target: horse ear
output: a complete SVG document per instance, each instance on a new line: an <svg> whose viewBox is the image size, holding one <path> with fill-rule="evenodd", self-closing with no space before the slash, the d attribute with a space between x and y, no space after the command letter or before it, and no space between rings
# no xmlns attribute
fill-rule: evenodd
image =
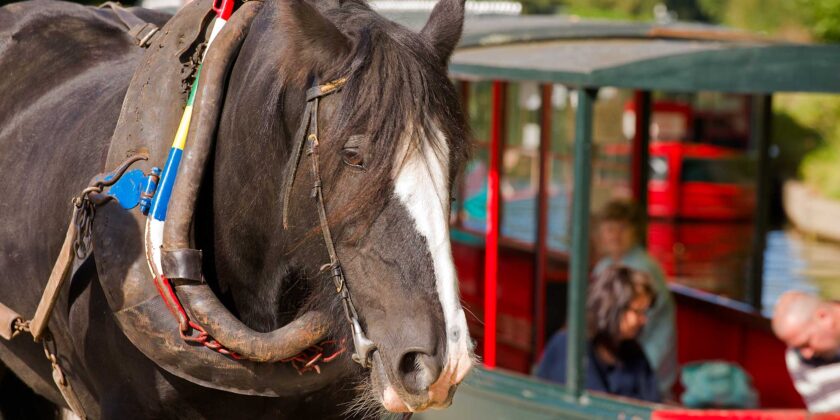
<svg viewBox="0 0 840 420"><path fill-rule="evenodd" d="M292 43L297 51L298 59L303 60L305 66L312 68L320 75L330 70L344 61L351 49L350 40L331 22L314 7L304 0L281 0L280 5L280 23L289 36Z"/></svg>
<svg viewBox="0 0 840 420"><path fill-rule="evenodd" d="M464 20L464 6L465 0L440 0L435 6L427 23L421 31L421 33L433 46L438 56L443 63L446 64L460 39L462 33Z"/></svg>

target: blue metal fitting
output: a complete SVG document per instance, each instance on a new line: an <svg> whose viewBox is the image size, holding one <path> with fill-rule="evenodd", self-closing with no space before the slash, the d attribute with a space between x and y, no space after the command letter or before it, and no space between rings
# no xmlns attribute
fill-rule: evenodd
<svg viewBox="0 0 840 420"><path fill-rule="evenodd" d="M148 215L152 203L152 199L155 193L160 178L161 170L159 167L153 167L150 174L147 177L144 189L140 197L139 208L143 215Z"/></svg>

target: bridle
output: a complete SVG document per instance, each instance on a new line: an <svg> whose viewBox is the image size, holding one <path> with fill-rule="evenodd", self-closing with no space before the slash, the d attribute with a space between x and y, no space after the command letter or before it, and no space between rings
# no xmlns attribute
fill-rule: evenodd
<svg viewBox="0 0 840 420"><path fill-rule="evenodd" d="M305 144L307 154L310 158L311 164L311 171L314 181L310 196L316 200L320 226L323 236L325 245L329 254L330 262L321 267L321 272L330 271L335 289L341 301L346 318L351 327L354 347L353 360L365 368L369 368L371 354L376 348L373 342L365 335L358 318L358 314L353 304L340 261L337 255L326 215L319 161L319 142L318 115L320 99L340 90L346 82L346 78L341 78L328 83L319 85L308 89L306 93L306 106L295 138L296 142L292 154L293 164L286 176L284 187L282 219L283 229L288 228L288 208L292 189L300 163L301 153Z"/></svg>

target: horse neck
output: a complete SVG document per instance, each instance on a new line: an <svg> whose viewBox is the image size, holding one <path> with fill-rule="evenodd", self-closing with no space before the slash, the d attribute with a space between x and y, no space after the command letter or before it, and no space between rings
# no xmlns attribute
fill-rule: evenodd
<svg viewBox="0 0 840 420"><path fill-rule="evenodd" d="M218 132L213 170L212 207L212 239L214 266L221 290L230 290L231 303L240 314L245 323L256 329L271 330L290 320L283 317L282 313L294 314L296 297L287 295L300 293L289 284L300 283L301 272L290 258L290 248L294 245L284 230L281 222L283 177L292 147L294 133L304 106L303 92L287 88L287 82L278 79L276 62L281 56L267 57L265 48L260 49L260 39L251 40L249 36L232 71Z"/></svg>

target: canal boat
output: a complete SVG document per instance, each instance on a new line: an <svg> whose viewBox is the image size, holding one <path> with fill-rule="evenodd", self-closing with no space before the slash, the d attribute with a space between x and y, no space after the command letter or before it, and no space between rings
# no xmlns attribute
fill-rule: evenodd
<svg viewBox="0 0 840 420"><path fill-rule="evenodd" d="M461 387L450 410L417 416L421 418L614 418L623 419L810 418L784 367L784 344L775 338L762 308L762 280L769 199L770 127L772 95L777 92L840 92L840 47L783 43L711 25L589 22L572 17L474 16L467 19L464 38L449 67L459 89L476 138L475 160L469 164L452 212L452 245L472 334L483 363ZM635 198L644 207L655 188L650 187L648 166L657 149L651 147L651 113L654 96L663 93L684 95L735 94L745 98L749 120L745 148L755 164L751 179L754 210L747 225L749 253L743 260L736 280L742 293L729 297L673 282L669 285L677 301L678 351L679 364L707 360L735 362L747 371L759 396L759 410L688 409L674 404L650 404L587 391L583 388L585 298L587 279L595 256L590 252L590 213L606 200L622 196ZM529 375L551 333L566 327L571 359L565 384L548 384ZM622 106L610 108L602 105L629 101L635 104L634 134L629 144L630 160L626 170L601 157L609 141L629 141L621 137ZM424 20L404 14L394 17L410 27ZM607 181L623 170L627 183L620 188ZM612 123L597 125L597 118L612 115Z"/></svg>

